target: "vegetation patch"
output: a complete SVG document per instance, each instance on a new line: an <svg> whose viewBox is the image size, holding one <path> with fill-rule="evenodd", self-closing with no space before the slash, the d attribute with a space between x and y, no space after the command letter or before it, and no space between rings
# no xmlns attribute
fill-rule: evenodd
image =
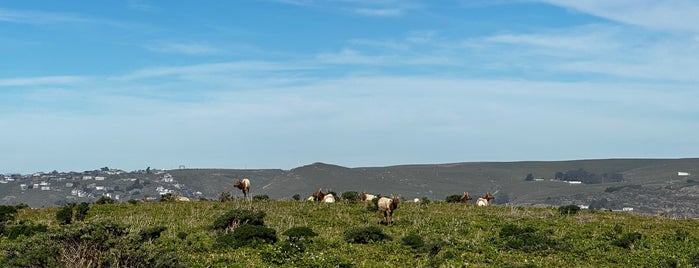
<svg viewBox="0 0 699 268"><path fill-rule="evenodd" d="M365 227L354 227L349 229L344 232L344 240L350 243L364 244L383 241L386 240L392 240L392 238L388 235L383 232L382 229L376 226L367 226Z"/></svg>
<svg viewBox="0 0 699 268"><path fill-rule="evenodd" d="M580 210L580 207L576 205L569 205L565 206L562 206L558 208L560 216L561 215L573 215L577 214Z"/></svg>
<svg viewBox="0 0 699 268"><path fill-rule="evenodd" d="M551 232L540 230L532 226L521 227L514 224L507 224L501 228L499 236L505 246L510 249L528 252L540 251L554 249L558 243L551 237Z"/></svg>
<svg viewBox="0 0 699 268"><path fill-rule="evenodd" d="M264 226L258 225L243 224L239 226L231 233L221 235L216 239L215 248L225 248L229 247L236 248L247 246L248 247L256 247L263 244L271 244L277 242L276 232L275 230Z"/></svg>
<svg viewBox="0 0 699 268"><path fill-rule="evenodd" d="M255 211L239 209L235 209L225 213L217 218L214 222L212 228L218 230L234 229L239 226L244 224L261 226L265 224L264 223L265 211Z"/></svg>

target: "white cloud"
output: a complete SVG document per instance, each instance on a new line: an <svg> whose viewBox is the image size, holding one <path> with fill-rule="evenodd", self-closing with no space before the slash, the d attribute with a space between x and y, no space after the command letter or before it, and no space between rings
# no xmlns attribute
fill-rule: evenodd
<svg viewBox="0 0 699 268"><path fill-rule="evenodd" d="M45 24L57 22L89 22L93 20L74 14L66 13L50 12L27 10L0 9L0 21L15 23L41 24Z"/></svg>
<svg viewBox="0 0 699 268"><path fill-rule="evenodd" d="M33 86L43 86L50 85L48 86L65 85L73 85L77 83L81 83L86 82L90 78L83 76L42 76L40 77L32 77L10 78L0 79L0 86L13 87L20 86L24 87Z"/></svg>
<svg viewBox="0 0 699 268"><path fill-rule="evenodd" d="M402 15L403 14L403 10L395 8L379 8L381 9L373 8L361 8L353 10L357 13L364 16L383 17L397 17Z"/></svg>
<svg viewBox="0 0 699 268"><path fill-rule="evenodd" d="M572 9L611 20L658 30L681 31L699 32L699 24L697 18L697 14L699 14L699 2L691 0L665 0L661 1L653 0L620 0L616 1L602 0L575 1L561 0L541 0L543 1L552 4Z"/></svg>
<svg viewBox="0 0 699 268"><path fill-rule="evenodd" d="M184 54L193 55L211 55L220 54L224 52L224 50L209 44L197 42L176 42L156 41L144 46L148 49L155 52L164 53Z"/></svg>

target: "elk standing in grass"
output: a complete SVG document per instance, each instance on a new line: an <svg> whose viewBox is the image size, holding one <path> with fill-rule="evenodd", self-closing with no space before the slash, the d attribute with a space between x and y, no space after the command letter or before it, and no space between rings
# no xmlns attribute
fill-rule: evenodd
<svg viewBox="0 0 699 268"><path fill-rule="evenodd" d="M366 194L363 190L360 194L360 199L365 202L371 202L374 198L378 197L376 195L368 194Z"/></svg>
<svg viewBox="0 0 699 268"><path fill-rule="evenodd" d="M248 198L250 187L250 180L246 178L242 179L244 180L236 179L234 181L234 187L238 188L238 189L242 190L244 196L244 200L247 200Z"/></svg>
<svg viewBox="0 0 699 268"><path fill-rule="evenodd" d="M393 223L392 218L393 211L397 208L397 205L400 199L396 196L392 196L391 198L383 197L379 198L377 204L379 213L382 215L387 225L391 225Z"/></svg>

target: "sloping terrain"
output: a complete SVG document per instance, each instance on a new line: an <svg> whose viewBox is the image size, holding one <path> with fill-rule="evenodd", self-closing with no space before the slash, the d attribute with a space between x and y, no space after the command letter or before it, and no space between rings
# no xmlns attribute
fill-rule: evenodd
<svg viewBox="0 0 699 268"><path fill-rule="evenodd" d="M251 195L266 195L273 199L290 199L297 194L305 198L319 188L325 192L333 191L339 194L349 191L386 195L398 195L408 200L425 197L431 200L444 200L446 196L468 192L474 197L483 195L487 191L495 194L494 204L512 203L517 205L556 206L572 204L581 205L595 205L599 208L610 209L633 208L634 212L675 217L699 217L699 159L601 159L595 160L509 162L478 162L350 168L324 163L314 163L289 170L273 169L183 169L164 171L160 174L130 173L107 177L104 181L75 181L72 189L82 189L92 194L87 197L71 198L70 189L63 187L64 182L51 182L51 191L19 190L21 181L0 184L3 204L25 203L35 207L59 205L69 202L91 202L105 194L93 188L103 186L110 190L111 197L119 195L121 200L155 198L161 196L155 189L168 189L172 192L192 198L217 199L220 194L227 191L240 198L243 194L232 186L235 178L249 178L252 182ZM582 170L590 174L623 174L623 181L588 184L573 184L556 179L556 174ZM133 180L138 180L139 189L129 188ZM40 183L37 178L29 178L27 183ZM530 173L533 180L524 180ZM164 176L170 176L172 180L166 180Z"/></svg>

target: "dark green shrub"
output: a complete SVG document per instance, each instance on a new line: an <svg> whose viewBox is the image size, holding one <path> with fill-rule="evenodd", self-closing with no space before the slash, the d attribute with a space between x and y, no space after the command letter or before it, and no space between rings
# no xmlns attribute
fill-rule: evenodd
<svg viewBox="0 0 699 268"><path fill-rule="evenodd" d="M270 228L264 226L256 225L242 224L236 228L233 232L221 235L216 239L215 246L219 248L224 248L228 247L237 248L246 246L253 247L263 244L269 244L277 242L276 231Z"/></svg>
<svg viewBox="0 0 699 268"><path fill-rule="evenodd" d="M415 233L411 233L401 239L402 243L403 244L409 246L413 249L416 250L422 248L425 244L425 243L423 239L419 234Z"/></svg>
<svg viewBox="0 0 699 268"><path fill-rule="evenodd" d="M385 240L392 240L392 238L383 232L379 227L373 226L369 226L365 227L354 227L349 229L344 232L344 238L346 242L352 243L365 244L373 242L379 242Z"/></svg>
<svg viewBox="0 0 699 268"><path fill-rule="evenodd" d="M558 208L560 215L573 215L577 214L580 210L580 207L576 205L565 205L567 206L562 206Z"/></svg>
<svg viewBox="0 0 699 268"><path fill-rule="evenodd" d="M298 194L296 194L292 196L293 200L298 201L300 200L300 195Z"/></svg>
<svg viewBox="0 0 699 268"><path fill-rule="evenodd" d="M135 199L131 199L127 201L128 203L133 205L137 205L140 201Z"/></svg>
<svg viewBox="0 0 699 268"><path fill-rule="evenodd" d="M459 203L462 196L457 194L455 195L450 195L445 198L445 201L449 203Z"/></svg>
<svg viewBox="0 0 699 268"><path fill-rule="evenodd" d="M166 227L162 226L153 226L155 227L151 227L141 230L138 235L139 235L139 241L142 242L151 242L159 237L160 237L161 233L167 229Z"/></svg>
<svg viewBox="0 0 699 268"><path fill-rule="evenodd" d="M189 233L185 232L182 231L177 233L177 237L182 240L185 240L187 238L188 234Z"/></svg>
<svg viewBox="0 0 699 268"><path fill-rule="evenodd" d="M550 232L543 231L531 226L521 227L514 224L506 224L500 231L499 237L507 248L516 250L520 250L525 252L529 252L552 249L556 246L556 241L550 238Z"/></svg>
<svg viewBox="0 0 699 268"><path fill-rule="evenodd" d="M255 201L265 201L270 200L270 197L267 195L256 195L252 197L252 200Z"/></svg>
<svg viewBox="0 0 699 268"><path fill-rule="evenodd" d="M172 202L176 201L175 196L171 193L166 193L168 194L161 195L160 200L158 201L163 202Z"/></svg>
<svg viewBox="0 0 699 268"><path fill-rule="evenodd" d="M6 227L5 233L9 239L15 239L21 236L30 237L37 233L44 233L48 230L46 225L32 225L20 224L18 225Z"/></svg>
<svg viewBox="0 0 699 268"><path fill-rule="evenodd" d="M675 232L675 236L674 236L676 241L684 242L688 242L690 240L691 236L688 230L676 229Z"/></svg>
<svg viewBox="0 0 699 268"><path fill-rule="evenodd" d="M231 193L227 191L225 192L221 192L218 198L219 202L226 202L233 201L233 197Z"/></svg>
<svg viewBox="0 0 699 268"><path fill-rule="evenodd" d="M95 204L114 204L115 202L114 200L108 197L104 196L103 196L96 200Z"/></svg>
<svg viewBox="0 0 699 268"><path fill-rule="evenodd" d="M634 243L641 239L643 237L641 233L635 232L631 232L629 233L624 233L619 237L612 242L613 245L624 248L629 249L634 249Z"/></svg>
<svg viewBox="0 0 699 268"><path fill-rule="evenodd" d="M422 197L421 202L423 204L429 204L431 202L429 198L425 197Z"/></svg>
<svg viewBox="0 0 699 268"><path fill-rule="evenodd" d="M344 201L345 200L350 203L356 203L360 200L359 198L359 194L355 191L347 191L349 192L344 192L341 197Z"/></svg>
<svg viewBox="0 0 699 268"><path fill-rule="evenodd" d="M11 206L1 205L0 208L0 223L3 223L11 221L15 219L16 214L18 210L16 206Z"/></svg>
<svg viewBox="0 0 699 268"><path fill-rule="evenodd" d="M74 204L67 204L67 205L61 208L56 214L56 218L60 224L70 224L72 223L73 215L73 210Z"/></svg>
<svg viewBox="0 0 699 268"><path fill-rule="evenodd" d="M214 222L212 228L218 230L224 230L229 228L233 229L242 224L255 225L259 226L264 225L264 221L265 211L255 211L238 209L234 209L225 213L217 218Z"/></svg>
<svg viewBox="0 0 699 268"><path fill-rule="evenodd" d="M377 212L378 210L378 201L381 197L381 195L376 195L376 197L369 202L366 208L367 208L368 211L373 212Z"/></svg>
<svg viewBox="0 0 699 268"><path fill-rule="evenodd" d="M688 262L693 266L691 267L699 267L699 252L697 252L689 256Z"/></svg>
<svg viewBox="0 0 699 268"><path fill-rule="evenodd" d="M89 208L89 204L85 202L80 203L82 204L77 205L74 209L74 217L76 221L84 221L88 214Z"/></svg>
<svg viewBox="0 0 699 268"><path fill-rule="evenodd" d="M288 241L295 243L301 240L302 239L307 239L312 237L316 237L318 234L314 232L311 228L303 226L301 227L293 227L283 232L283 235L285 235L288 237Z"/></svg>

